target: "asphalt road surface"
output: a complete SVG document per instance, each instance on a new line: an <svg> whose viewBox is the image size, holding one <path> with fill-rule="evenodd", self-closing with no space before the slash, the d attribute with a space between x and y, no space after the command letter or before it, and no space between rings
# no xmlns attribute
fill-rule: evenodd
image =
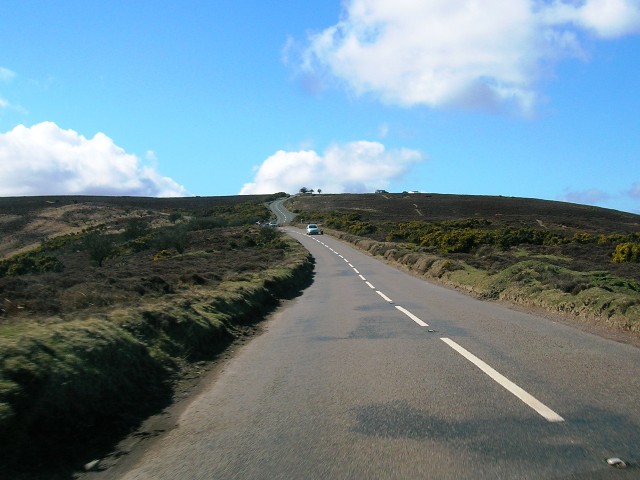
<svg viewBox="0 0 640 480"><path fill-rule="evenodd" d="M291 222L296 216L296 214L289 211L283 205L287 198L283 198L275 201L270 204L269 207L274 214L276 215L278 224L281 225Z"/></svg>
<svg viewBox="0 0 640 480"><path fill-rule="evenodd" d="M121 478L128 480L141 479L595 479L640 477L640 349L607 340L547 319L478 300L405 274L327 235L308 237L299 230L287 227L287 231L309 249L317 261L314 284L270 319L265 333L251 341L226 366L216 382L192 401L180 417L178 426L156 442ZM614 456L632 465L623 471L605 463Z"/></svg>

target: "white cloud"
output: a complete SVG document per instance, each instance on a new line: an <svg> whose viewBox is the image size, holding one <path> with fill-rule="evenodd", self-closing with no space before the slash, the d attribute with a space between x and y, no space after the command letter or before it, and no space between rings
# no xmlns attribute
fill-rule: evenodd
<svg viewBox="0 0 640 480"><path fill-rule="evenodd" d="M0 67L0 81L2 81L6 82L11 80L16 76L15 72L3 67Z"/></svg>
<svg viewBox="0 0 640 480"><path fill-rule="evenodd" d="M629 196L634 199L640 200L640 182L635 182L631 187L631 188L628 193Z"/></svg>
<svg viewBox="0 0 640 480"><path fill-rule="evenodd" d="M158 196L165 197L187 195L185 189L170 178L161 176L154 168L140 165L138 157L126 152L103 133L98 133L90 140L72 130L64 130L51 122L44 122L30 127L20 125L6 133L0 134L0 196L49 195L81 194L108 195Z"/></svg>
<svg viewBox="0 0 640 480"><path fill-rule="evenodd" d="M359 141L341 145L333 145L326 149L322 155L312 150L291 151L279 151L265 160L258 168L253 182L244 185L240 194L274 193L281 191L296 193L303 187L315 189L320 188L324 193L367 192L387 188L390 181L407 173L411 166L423 160L423 156L419 151L409 149L387 150L380 142Z"/></svg>
<svg viewBox="0 0 640 480"><path fill-rule="evenodd" d="M592 188L581 191L567 191L560 199L560 200L578 204L597 205L605 204L611 199L611 195L603 191L596 188Z"/></svg>
<svg viewBox="0 0 640 480"><path fill-rule="evenodd" d="M585 57L579 38L587 31L605 39L640 32L640 3L636 0L508 0L425 0L345 0L340 22L311 37L301 56L301 76L324 75L341 81L358 94L370 93L389 103L411 106L420 104L435 107L457 105L473 108L500 109L508 104L525 113L530 112L536 101L535 85L550 64L564 56ZM289 39L286 46L288 56L294 50Z"/></svg>
<svg viewBox="0 0 640 480"><path fill-rule="evenodd" d="M11 80L15 77L15 73L7 68L0 67L0 82L7 82ZM0 109L8 108L12 105L4 98L0 97Z"/></svg>
<svg viewBox="0 0 640 480"><path fill-rule="evenodd" d="M613 38L640 32L640 3L636 0L589 0L581 4L569 3L556 0L543 11L543 19L550 24L571 24L591 31L601 38Z"/></svg>

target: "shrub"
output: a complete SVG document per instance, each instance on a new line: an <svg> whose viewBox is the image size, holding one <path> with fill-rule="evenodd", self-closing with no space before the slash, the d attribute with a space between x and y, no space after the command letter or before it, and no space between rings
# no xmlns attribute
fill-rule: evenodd
<svg viewBox="0 0 640 480"><path fill-rule="evenodd" d="M612 259L613 263L635 262L636 263L640 262L640 243L625 242L616 246Z"/></svg>
<svg viewBox="0 0 640 480"><path fill-rule="evenodd" d="M170 213L168 218L171 223L175 223L183 217L182 213L174 211Z"/></svg>
<svg viewBox="0 0 640 480"><path fill-rule="evenodd" d="M154 242L155 246L160 250L164 250L174 248L180 253L183 253L186 249L188 245L188 233L187 228L180 226L162 229L158 234Z"/></svg>
<svg viewBox="0 0 640 480"><path fill-rule="evenodd" d="M189 230L197 231L200 230L205 230L224 227L228 226L229 222L223 218L219 217L207 216L201 216L192 219L188 225Z"/></svg>
<svg viewBox="0 0 640 480"><path fill-rule="evenodd" d="M154 240L154 236L150 235L145 235L131 240L124 245L124 247L129 249L134 252L139 252L150 248Z"/></svg>
<svg viewBox="0 0 640 480"><path fill-rule="evenodd" d="M63 270L63 264L57 257L40 253L37 251L18 255L6 260L0 261L0 276L8 275L13 276L33 273L37 273L57 272Z"/></svg>
<svg viewBox="0 0 640 480"><path fill-rule="evenodd" d="M279 230L272 228L263 227L259 229L255 242L255 245L262 248L273 248L281 250L287 250L289 247L287 243L282 239L283 235Z"/></svg>
<svg viewBox="0 0 640 480"><path fill-rule="evenodd" d="M171 257L172 255L170 251L165 249L163 249L156 253L153 257L153 261L159 261L167 259Z"/></svg>
<svg viewBox="0 0 640 480"><path fill-rule="evenodd" d="M147 235L150 231L148 223L144 220L139 218L137 219L131 219L127 224L123 236L126 240L130 240Z"/></svg>
<svg viewBox="0 0 640 480"><path fill-rule="evenodd" d="M112 255L115 249L112 240L106 235L97 231L93 231L84 237L84 246L88 253L92 261L93 261L100 267L102 266L104 261Z"/></svg>
<svg viewBox="0 0 640 480"><path fill-rule="evenodd" d="M369 222L356 221L347 228L348 233L350 233L354 235L363 236L377 232L379 230L377 226Z"/></svg>

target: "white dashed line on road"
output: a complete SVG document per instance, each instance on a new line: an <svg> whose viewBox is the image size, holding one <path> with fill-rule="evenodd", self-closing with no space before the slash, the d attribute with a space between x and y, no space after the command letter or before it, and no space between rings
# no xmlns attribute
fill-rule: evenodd
<svg viewBox="0 0 640 480"><path fill-rule="evenodd" d="M365 283L372 289L376 289L375 288L370 282L366 281Z"/></svg>
<svg viewBox="0 0 640 480"><path fill-rule="evenodd" d="M564 419L559 415L520 387L502 375L487 364L455 342L448 338L442 338L440 339L475 365L486 374L500 385L510 392L550 422L564 422Z"/></svg>
<svg viewBox="0 0 640 480"><path fill-rule="evenodd" d="M416 316L406 309L400 306L398 306L394 307L406 315L419 325L423 327L428 327L429 325Z"/></svg>
<svg viewBox="0 0 640 480"><path fill-rule="evenodd" d="M390 303L393 303L391 299L385 295L385 294L378 290L376 290L376 293L381 296L384 300Z"/></svg>

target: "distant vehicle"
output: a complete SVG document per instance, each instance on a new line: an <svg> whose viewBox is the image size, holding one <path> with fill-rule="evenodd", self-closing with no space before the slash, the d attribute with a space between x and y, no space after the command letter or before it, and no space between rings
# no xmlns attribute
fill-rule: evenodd
<svg viewBox="0 0 640 480"><path fill-rule="evenodd" d="M309 235L322 235L323 233L321 229L319 228L317 224L308 224L306 230L306 234Z"/></svg>

